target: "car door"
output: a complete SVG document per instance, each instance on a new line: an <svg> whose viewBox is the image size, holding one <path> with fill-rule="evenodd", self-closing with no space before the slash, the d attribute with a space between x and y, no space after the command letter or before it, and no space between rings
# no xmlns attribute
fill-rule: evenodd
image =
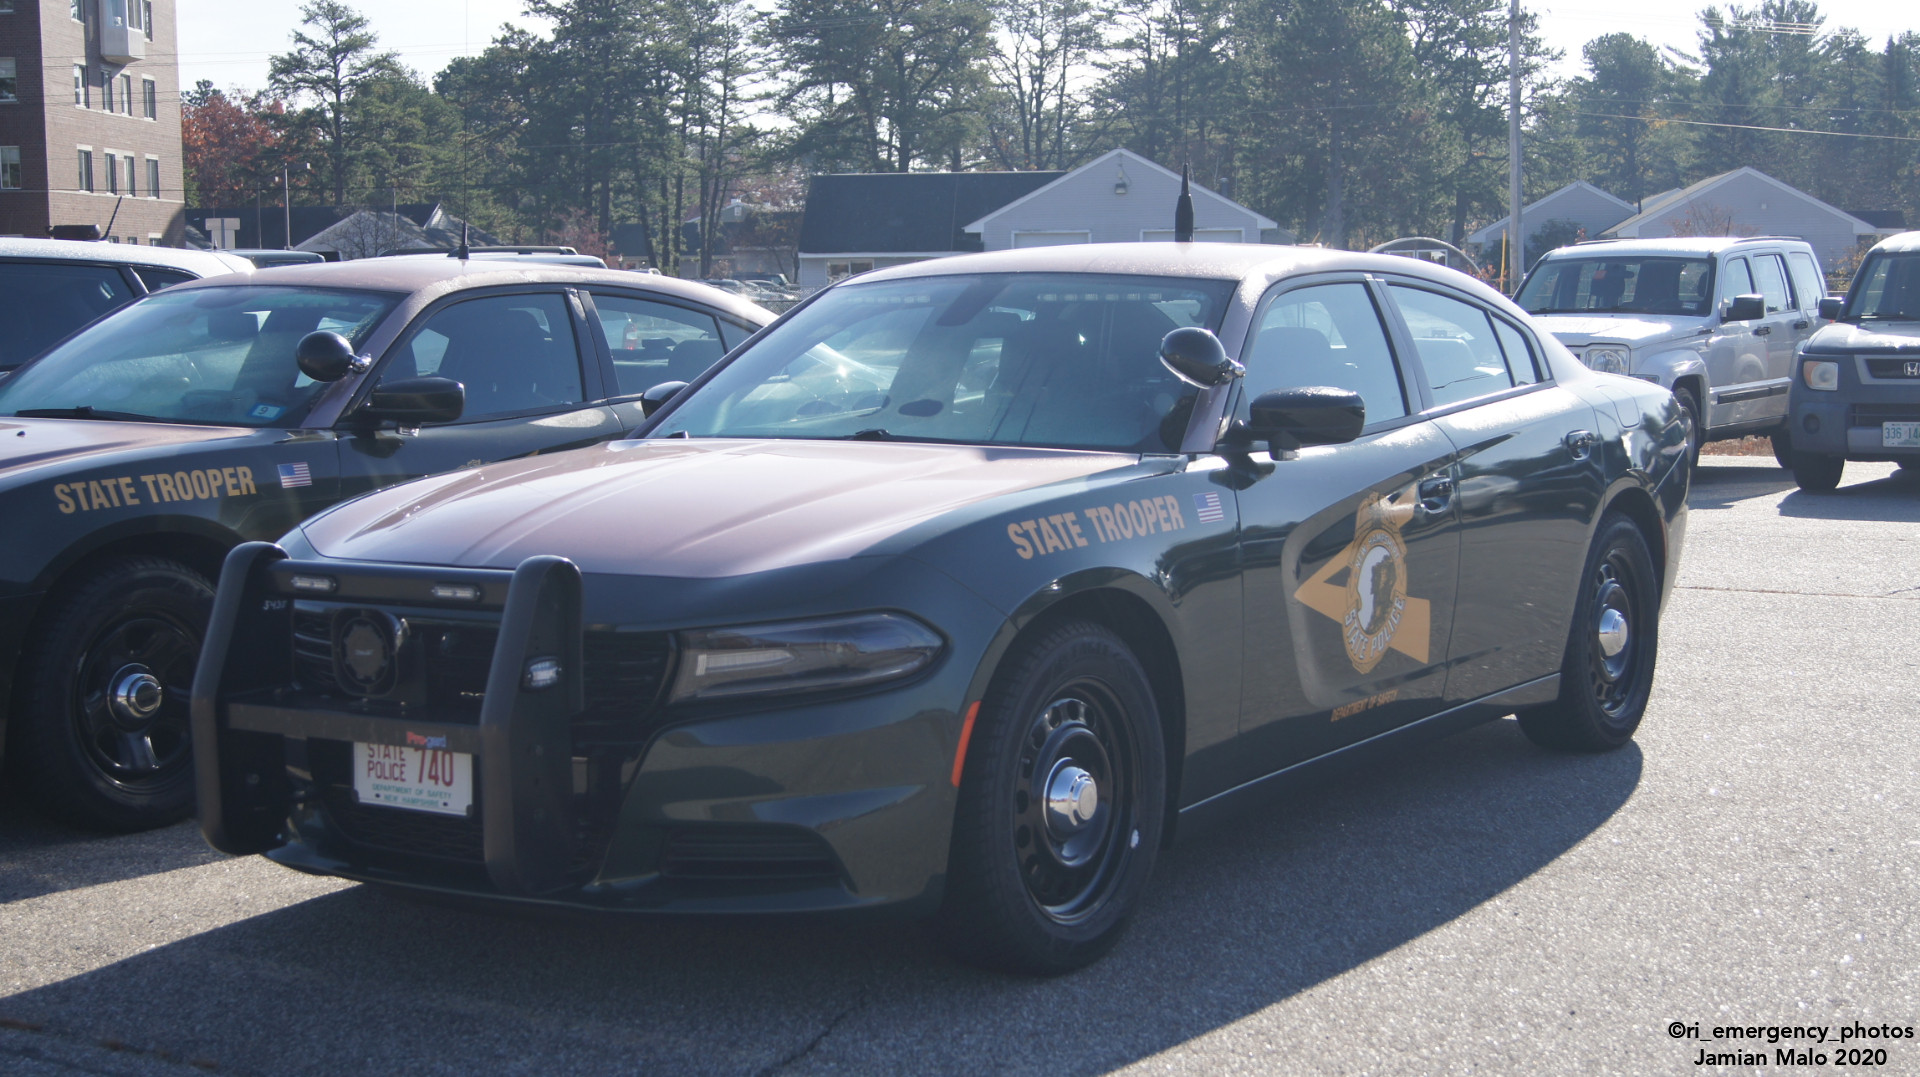
<svg viewBox="0 0 1920 1077"><path fill-rule="evenodd" d="M1798 346L1810 324L1810 320L1797 309L1790 286L1786 267L1780 255L1773 253L1760 253L1749 258L1756 288L1763 297L1766 313L1754 330L1765 355L1765 369L1760 383L1751 387L1754 419L1784 417L1791 366Z"/></svg>
<svg viewBox="0 0 1920 1077"><path fill-rule="evenodd" d="M1706 357L1710 385L1706 424L1710 430L1746 423L1760 417L1761 402L1769 391L1766 383L1769 361L1766 337L1755 332L1765 324L1764 319L1721 321L1712 331ZM1758 293L1749 259L1743 256L1727 258L1720 268L1715 310L1717 318L1725 314L1728 302L1736 296Z"/></svg>
<svg viewBox="0 0 1920 1077"><path fill-rule="evenodd" d="M1351 444L1300 449L1295 458L1269 462L1260 450L1236 463L1244 565L1245 633L1241 726L1249 777L1315 756L1430 714L1442 706L1447 646L1452 625L1459 538L1451 499L1453 446L1434 423L1420 416L1426 404L1405 375L1382 316L1384 297L1378 283L1355 275L1284 286L1262 299L1244 355L1247 370L1238 409L1244 421L1251 398L1278 388L1327 385L1359 392L1367 410L1365 428Z"/></svg>
<svg viewBox="0 0 1920 1077"><path fill-rule="evenodd" d="M605 288L589 288L587 311L593 344L604 350L610 384L609 401L625 430L634 428L645 417L638 397L653 386L670 381L691 382L731 349L727 338L742 339L744 334L729 333L735 324L705 307Z"/></svg>
<svg viewBox="0 0 1920 1077"><path fill-rule="evenodd" d="M348 419L341 423L342 495L351 496L390 484L471 465L592 444L623 432L617 416L604 402L599 366L583 362L583 318L567 290L549 289L495 292L442 304L426 310L385 354L374 382L426 376L451 377L466 386L466 407L459 421L416 428L380 429Z"/></svg>
<svg viewBox="0 0 1920 1077"><path fill-rule="evenodd" d="M1581 396L1546 379L1537 342L1517 322L1463 294L1427 282L1397 281L1388 289L1430 399L1432 420L1456 449L1454 506L1460 537L1458 592L1449 647L1446 698L1449 705L1467 702L1554 672L1561 664L1591 526L1604 491L1599 418Z"/></svg>

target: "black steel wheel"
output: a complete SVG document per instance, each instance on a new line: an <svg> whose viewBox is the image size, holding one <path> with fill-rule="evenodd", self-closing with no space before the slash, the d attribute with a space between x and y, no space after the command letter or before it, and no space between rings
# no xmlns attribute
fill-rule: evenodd
<svg viewBox="0 0 1920 1077"><path fill-rule="evenodd" d="M1577 751L1601 751L1619 748L1631 740L1645 712L1656 662L1660 588L1645 538L1636 524L1622 515L1610 514L1603 520L1587 562L1561 673L1560 695L1556 702L1519 713L1520 726L1529 738L1544 746Z"/></svg>
<svg viewBox="0 0 1920 1077"><path fill-rule="evenodd" d="M940 928L956 957L997 969L1050 976L1084 966L1112 949L1136 907L1161 840L1165 805L1165 747L1152 689L1138 661L1118 637L1097 623L1073 622L1050 628L1010 656L979 711L960 786Z"/></svg>
<svg viewBox="0 0 1920 1077"><path fill-rule="evenodd" d="M1702 447L1705 441L1705 428L1698 403L1691 390L1685 387L1676 387L1673 392L1682 414L1682 421L1686 424L1687 430L1686 440L1689 466L1697 468Z"/></svg>
<svg viewBox="0 0 1920 1077"><path fill-rule="evenodd" d="M1812 493L1830 492L1836 489L1841 479L1846 461L1844 456L1819 454L1795 450L1792 454L1792 470L1796 484L1801 490Z"/></svg>
<svg viewBox="0 0 1920 1077"><path fill-rule="evenodd" d="M26 711L16 717L19 752L38 803L71 823L116 830L137 830L174 822L190 815L193 803L188 711L192 681L214 592L206 579L183 564L155 557L129 557L104 564L75 587L56 597L47 624L27 658Z"/></svg>

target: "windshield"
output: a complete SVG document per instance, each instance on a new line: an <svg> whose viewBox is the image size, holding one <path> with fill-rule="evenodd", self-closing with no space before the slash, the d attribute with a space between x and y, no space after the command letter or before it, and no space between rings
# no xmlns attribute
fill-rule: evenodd
<svg viewBox="0 0 1920 1077"><path fill-rule="evenodd" d="M1920 251L1913 252L1881 253L1871 256L1859 272L1849 296L1842 319L1850 320L1920 321Z"/></svg>
<svg viewBox="0 0 1920 1077"><path fill-rule="evenodd" d="M1236 282L1038 273L932 277L846 286L830 292L758 341L685 402L651 436L916 440L1154 452L1176 451L1196 392L1160 364L1157 347L1166 333L1185 325L1216 329Z"/></svg>
<svg viewBox="0 0 1920 1077"><path fill-rule="evenodd" d="M0 384L0 414L57 414L194 423L283 427L297 425L326 388L298 372L294 352L300 337L319 329L339 332L357 349L401 297L389 294L268 286L239 286L156 293L95 324Z"/></svg>
<svg viewBox="0 0 1920 1077"><path fill-rule="evenodd" d="M1660 315L1706 316L1712 308L1713 285L1711 260L1674 257L1553 258L1540 263L1526 281L1516 302L1532 314L1571 313L1630 313Z"/></svg>

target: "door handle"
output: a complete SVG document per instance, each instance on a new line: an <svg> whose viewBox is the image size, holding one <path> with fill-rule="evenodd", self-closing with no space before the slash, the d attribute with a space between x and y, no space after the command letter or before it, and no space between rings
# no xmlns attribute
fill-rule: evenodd
<svg viewBox="0 0 1920 1077"><path fill-rule="evenodd" d="M1597 435L1590 431L1582 430L1577 430L1566 435L1564 441L1574 461L1581 461L1587 459L1591 454L1594 446L1598 440Z"/></svg>
<svg viewBox="0 0 1920 1077"><path fill-rule="evenodd" d="M1810 327L1810 322L1804 319L1794 322L1792 327L1796 330L1804 330Z"/></svg>
<svg viewBox="0 0 1920 1077"><path fill-rule="evenodd" d="M1756 336L1765 336L1770 335L1773 330L1772 326L1766 325L1755 327L1753 331Z"/></svg>
<svg viewBox="0 0 1920 1077"><path fill-rule="evenodd" d="M1418 494L1421 508L1431 514L1437 514L1445 511L1454 491L1455 483L1450 475L1438 475L1422 480L1418 485Z"/></svg>

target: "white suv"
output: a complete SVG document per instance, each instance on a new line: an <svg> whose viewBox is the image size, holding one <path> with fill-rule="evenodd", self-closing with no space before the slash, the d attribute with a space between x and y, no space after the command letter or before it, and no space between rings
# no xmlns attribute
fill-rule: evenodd
<svg viewBox="0 0 1920 1077"><path fill-rule="evenodd" d="M1535 264L1516 300L1546 329L1595 370L1631 376L1670 388L1695 425L1694 452L1703 442L1756 434L1773 435L1776 455L1786 464L1787 393L1794 355L1821 323L1817 308L1827 292L1818 260L1807 242L1788 238L1671 238L1583 243L1552 251Z"/></svg>

